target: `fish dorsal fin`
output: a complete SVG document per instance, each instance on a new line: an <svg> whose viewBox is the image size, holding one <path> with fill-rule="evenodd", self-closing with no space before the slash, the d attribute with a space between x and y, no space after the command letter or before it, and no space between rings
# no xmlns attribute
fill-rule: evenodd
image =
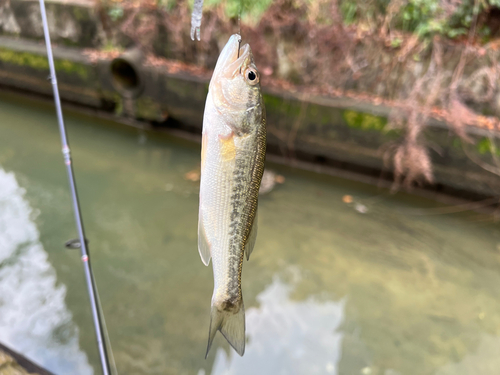
<svg viewBox="0 0 500 375"><path fill-rule="evenodd" d="M200 209L199 215L198 230L198 247L199 253L203 263L207 266L209 265L211 257L210 248L206 235L204 228L202 214Z"/></svg>
<svg viewBox="0 0 500 375"><path fill-rule="evenodd" d="M258 216L258 211L256 211L256 212L252 226L248 237L246 243L245 248L245 252L247 260L248 262L251 253L252 253L256 240L257 235L257 231L258 225L257 226Z"/></svg>

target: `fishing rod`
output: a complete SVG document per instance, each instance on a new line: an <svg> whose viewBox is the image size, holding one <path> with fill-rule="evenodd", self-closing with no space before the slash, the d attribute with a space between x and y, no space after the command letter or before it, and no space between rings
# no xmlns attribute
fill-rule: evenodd
<svg viewBox="0 0 500 375"><path fill-rule="evenodd" d="M72 165L70 150L65 128L61 106L52 51L49 31L44 0L39 0L40 4L42 20L47 52L47 56L50 70L50 80L52 84L62 146L62 151L67 171L72 198L73 207L79 239L79 243L81 251L81 258L84 268L87 287L91 305L92 314L100 357L103 375L111 375L110 367L104 335L104 331L101 317L97 292L90 261L89 253L88 253L83 224Z"/></svg>

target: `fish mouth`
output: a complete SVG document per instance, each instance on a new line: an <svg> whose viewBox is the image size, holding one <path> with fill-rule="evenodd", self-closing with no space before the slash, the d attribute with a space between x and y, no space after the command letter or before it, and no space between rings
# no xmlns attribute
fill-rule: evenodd
<svg viewBox="0 0 500 375"><path fill-rule="evenodd" d="M254 60L251 51L250 46L246 44L240 47L241 41L241 36L238 34L233 34L223 49L218 59L213 76L216 77L223 77L229 79L234 78L234 76L242 71Z"/></svg>

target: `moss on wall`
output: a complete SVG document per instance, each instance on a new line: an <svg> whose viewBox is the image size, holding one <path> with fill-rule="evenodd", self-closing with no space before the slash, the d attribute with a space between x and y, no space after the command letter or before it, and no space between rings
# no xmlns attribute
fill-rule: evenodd
<svg viewBox="0 0 500 375"><path fill-rule="evenodd" d="M27 67L39 70L48 70L49 68L47 57L45 56L27 52L19 52L0 47L0 61L10 64ZM90 67L64 59L55 59L55 66L57 72L61 71L70 74L75 74L85 81L89 78L89 71Z"/></svg>
<svg viewBox="0 0 500 375"><path fill-rule="evenodd" d="M287 100L279 97L275 95L267 94L263 93L263 100L266 108L269 112L280 113L292 116L298 116L300 113L300 108L301 102L294 100Z"/></svg>
<svg viewBox="0 0 500 375"><path fill-rule="evenodd" d="M163 119L162 118L162 112L159 103L155 99L145 96L141 96L143 97L138 98L136 102L136 111L135 116L139 118L159 120Z"/></svg>
<svg viewBox="0 0 500 375"><path fill-rule="evenodd" d="M343 113L343 117L348 126L364 130L375 130L380 132L384 132L387 124L387 120L386 118L369 114L355 111L351 110L344 110Z"/></svg>
<svg viewBox="0 0 500 375"><path fill-rule="evenodd" d="M484 155L489 154L493 155L500 156L500 151L495 145L490 138L485 137L481 139L476 143L476 148L479 153L479 154Z"/></svg>

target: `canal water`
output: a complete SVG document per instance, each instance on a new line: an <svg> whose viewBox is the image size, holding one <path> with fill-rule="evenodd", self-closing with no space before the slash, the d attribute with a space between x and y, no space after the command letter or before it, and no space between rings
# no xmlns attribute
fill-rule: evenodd
<svg viewBox="0 0 500 375"><path fill-rule="evenodd" d="M404 194L391 195L372 186L271 165L267 165L286 179L260 200L258 241L250 260L243 263L243 291L246 309L247 349L241 359L218 333L208 359L204 359L207 341L213 270L202 264L197 249L198 182L185 177L195 176L200 163L199 146L165 135L125 127L97 119L65 113L84 218L96 279L119 374L232 374L453 375L500 373L500 230L490 216L469 212L447 214L449 206ZM64 249L65 241L77 237L54 112L52 106L1 95L0 108L0 341L58 374L101 374L79 251Z"/></svg>

